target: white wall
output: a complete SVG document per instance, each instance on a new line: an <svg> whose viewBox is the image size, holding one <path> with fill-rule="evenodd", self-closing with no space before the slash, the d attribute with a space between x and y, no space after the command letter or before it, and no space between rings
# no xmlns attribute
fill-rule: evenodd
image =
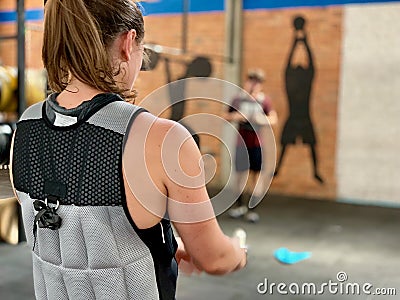
<svg viewBox="0 0 400 300"><path fill-rule="evenodd" d="M374 202L386 202L400 205L400 3L345 6L344 11L342 64L338 122L338 141L337 174L338 186L337 195L339 199L350 201L360 201L366 204Z"/></svg>

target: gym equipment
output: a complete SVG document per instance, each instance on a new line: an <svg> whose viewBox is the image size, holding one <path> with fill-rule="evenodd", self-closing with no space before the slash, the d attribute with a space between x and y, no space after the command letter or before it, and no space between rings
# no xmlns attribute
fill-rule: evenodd
<svg viewBox="0 0 400 300"><path fill-rule="evenodd" d="M0 241L4 241L7 243L15 245L20 241L19 236L20 232L18 212L18 204L17 200L14 196L13 198L0 199Z"/></svg>
<svg viewBox="0 0 400 300"><path fill-rule="evenodd" d="M17 95L18 88L17 69L9 66L0 66L0 112L17 112L18 102ZM39 69L27 69L25 72L25 99L27 106L29 106L45 99L46 95L46 75L45 70Z"/></svg>
<svg viewBox="0 0 400 300"><path fill-rule="evenodd" d="M9 164L9 156L11 144L11 140L13 131L12 127L8 124L0 124L0 165L4 164L7 165Z"/></svg>
<svg viewBox="0 0 400 300"><path fill-rule="evenodd" d="M17 10L16 8L17 16L17 31L16 35L0 36L0 42L3 40L17 39L17 60L18 64L17 73L17 106L18 114L20 117L26 108L25 95L25 47L26 42L25 35L25 28L26 30L25 21L25 0L15 0L17 5Z"/></svg>
<svg viewBox="0 0 400 300"><path fill-rule="evenodd" d="M47 77L46 73L44 69L26 69L26 77L25 81L26 83L25 87L26 93L26 100L27 106L31 106L31 105L44 100L46 98L47 82Z"/></svg>
<svg viewBox="0 0 400 300"><path fill-rule="evenodd" d="M10 67L0 66L0 111L5 112L15 112L17 109L17 102L16 93L18 84L17 81L17 73L16 69Z"/></svg>

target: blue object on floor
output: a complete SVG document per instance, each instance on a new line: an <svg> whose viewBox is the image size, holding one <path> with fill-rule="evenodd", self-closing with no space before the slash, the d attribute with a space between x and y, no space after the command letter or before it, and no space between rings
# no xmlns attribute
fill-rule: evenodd
<svg viewBox="0 0 400 300"><path fill-rule="evenodd" d="M289 250L286 248L278 248L274 253L274 257L280 262L286 264L294 264L311 257L311 252L293 252Z"/></svg>

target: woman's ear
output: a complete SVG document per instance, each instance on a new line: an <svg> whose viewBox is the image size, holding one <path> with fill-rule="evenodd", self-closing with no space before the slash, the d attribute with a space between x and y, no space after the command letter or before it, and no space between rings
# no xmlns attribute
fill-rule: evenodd
<svg viewBox="0 0 400 300"><path fill-rule="evenodd" d="M123 61L128 61L131 59L131 55L134 47L134 45L136 42L136 29L132 29L127 32L121 35L121 44L120 50L121 56Z"/></svg>

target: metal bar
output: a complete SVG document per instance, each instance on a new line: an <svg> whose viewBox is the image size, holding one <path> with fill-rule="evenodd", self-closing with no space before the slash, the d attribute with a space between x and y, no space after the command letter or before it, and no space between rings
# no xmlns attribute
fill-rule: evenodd
<svg viewBox="0 0 400 300"><path fill-rule="evenodd" d="M235 41L235 19L236 15L235 12L236 8L234 4L233 6L232 4L230 13L228 15L229 20L228 18L229 25L228 25L230 29L228 32L228 53L229 63L232 64L234 63L234 59Z"/></svg>
<svg viewBox="0 0 400 300"><path fill-rule="evenodd" d="M165 46L156 44L149 43L146 43L144 48L148 48L160 54L168 55L174 57L174 56L178 56L180 57L185 54L193 57L201 56L205 56L216 60L224 62L228 62L232 61L232 58L223 55L217 54L213 54L207 53L207 54L189 51L186 51L186 53L184 53L182 49ZM174 58L172 58L173 61L178 61Z"/></svg>
<svg viewBox="0 0 400 300"><path fill-rule="evenodd" d="M19 118L26 109L25 88L25 0L17 0L17 17L18 33L17 31L18 51L17 57L18 63L18 112Z"/></svg>
<svg viewBox="0 0 400 300"><path fill-rule="evenodd" d="M190 0L183 0L183 6L182 25L182 43L181 47L184 54L185 53L187 52L187 48L188 30L188 19L190 7Z"/></svg>
<svg viewBox="0 0 400 300"><path fill-rule="evenodd" d="M240 84L241 73L242 53L243 17L243 0L225 0L225 24L226 28L225 41L225 56L228 60L225 66L225 79L236 84Z"/></svg>
<svg viewBox="0 0 400 300"><path fill-rule="evenodd" d="M227 81L240 86L241 79L242 49L242 36L243 0L225 0L225 50L224 55L226 58L224 66L224 79ZM237 137L227 125L224 125L222 131L224 143L228 151L221 151L221 176L220 180L222 185L228 184L232 189L235 179L230 177L236 175L231 173L231 158L229 154L235 151ZM232 88L226 85L223 92L223 99L232 99Z"/></svg>
<svg viewBox="0 0 400 300"><path fill-rule="evenodd" d="M16 35L11 35L9 36L0 36L0 41L9 40L16 39L19 37Z"/></svg>
<svg viewBox="0 0 400 300"><path fill-rule="evenodd" d="M176 55L178 56L183 54L183 50L181 49L165 46L160 45L156 44L147 43L146 42L145 47L150 49L158 53L168 54L172 55Z"/></svg>

